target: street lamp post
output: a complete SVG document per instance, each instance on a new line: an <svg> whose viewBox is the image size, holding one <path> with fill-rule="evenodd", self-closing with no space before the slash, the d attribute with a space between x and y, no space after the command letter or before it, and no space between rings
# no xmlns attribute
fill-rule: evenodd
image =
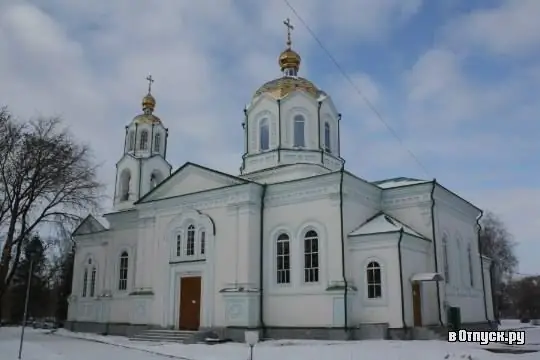
<svg viewBox="0 0 540 360"><path fill-rule="evenodd" d="M33 259L30 260L29 273L27 283L25 302L23 318L23 322L22 326L20 342L18 357L18 359L21 359L22 350L23 346L24 335L27 319L27 315L29 299L31 284L32 275L33 269Z"/></svg>

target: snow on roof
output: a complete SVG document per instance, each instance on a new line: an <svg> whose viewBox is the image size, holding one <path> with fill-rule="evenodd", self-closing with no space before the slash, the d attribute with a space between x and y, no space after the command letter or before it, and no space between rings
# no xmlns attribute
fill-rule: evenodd
<svg viewBox="0 0 540 360"><path fill-rule="evenodd" d="M397 177L399 178L394 178L376 181L372 183L379 187L385 189L403 186L410 185L426 183L430 182L430 181L418 179L403 177Z"/></svg>
<svg viewBox="0 0 540 360"><path fill-rule="evenodd" d="M98 221L104 228L109 229L110 225L108 221L105 217L101 216L99 216L93 215L94 219Z"/></svg>
<svg viewBox="0 0 540 360"><path fill-rule="evenodd" d="M357 236L390 232L399 232L402 227L404 232L417 237L426 238L420 234L404 224L384 213L380 213L363 224L349 234L349 236Z"/></svg>

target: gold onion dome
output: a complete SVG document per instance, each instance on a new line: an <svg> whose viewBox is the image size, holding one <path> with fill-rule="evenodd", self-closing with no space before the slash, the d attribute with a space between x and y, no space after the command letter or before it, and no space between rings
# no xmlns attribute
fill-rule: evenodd
<svg viewBox="0 0 540 360"><path fill-rule="evenodd" d="M253 98L256 98L263 94L268 94L272 96L276 99L281 99L293 92L298 91L302 91L318 99L319 97L327 95L319 89L310 81L304 78L297 76L301 62L301 58L299 54L291 48L292 43L291 38L291 30L295 28L291 24L289 19L283 22L287 28L287 48L279 55L278 62L282 72L283 72L283 76L280 78L272 80L262 85L255 93Z"/></svg>
<svg viewBox="0 0 540 360"><path fill-rule="evenodd" d="M300 55L289 47L281 53L279 57L278 62L282 72L286 69L294 69L297 73L300 67L301 59Z"/></svg>
<svg viewBox="0 0 540 360"><path fill-rule="evenodd" d="M143 110L144 110L148 109L152 111L155 109L156 101L154 97L149 93L147 95L143 97L142 102L142 106Z"/></svg>

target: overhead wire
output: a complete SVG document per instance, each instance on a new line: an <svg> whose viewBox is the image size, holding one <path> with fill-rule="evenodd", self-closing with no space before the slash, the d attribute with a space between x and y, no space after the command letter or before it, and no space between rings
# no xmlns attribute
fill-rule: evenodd
<svg viewBox="0 0 540 360"><path fill-rule="evenodd" d="M406 146L404 142L398 134L388 123L370 100L356 84L347 73L340 64L315 33L291 3L287 0L283 0L286 5L305 28L336 67L345 79L353 88L366 104L369 109L374 113L376 117L398 141L403 148L407 151L410 156L417 164L428 177L429 173L426 168L415 154Z"/></svg>

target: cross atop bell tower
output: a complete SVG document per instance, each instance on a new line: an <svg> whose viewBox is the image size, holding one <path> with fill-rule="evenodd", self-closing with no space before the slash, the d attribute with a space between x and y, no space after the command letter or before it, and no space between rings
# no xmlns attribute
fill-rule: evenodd
<svg viewBox="0 0 540 360"><path fill-rule="evenodd" d="M288 18L284 21L283 22L284 24L287 28L287 46L290 50L292 44L291 35L291 31L294 30L294 26L291 23L289 18Z"/></svg>

